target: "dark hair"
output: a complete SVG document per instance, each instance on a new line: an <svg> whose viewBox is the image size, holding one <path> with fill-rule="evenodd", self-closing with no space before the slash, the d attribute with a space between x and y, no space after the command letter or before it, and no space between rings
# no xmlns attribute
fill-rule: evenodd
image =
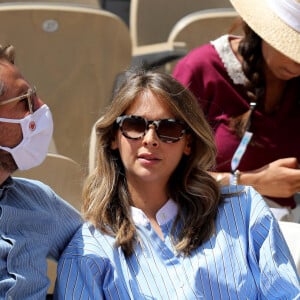
<svg viewBox="0 0 300 300"><path fill-rule="evenodd" d="M244 22L242 23L244 34L244 36L239 45L238 52L242 56L243 60L242 65L242 69L247 79L245 86L246 90L246 94L250 103L251 102L258 104L263 97L265 93L265 78L263 72L263 59L261 46L262 44L262 39ZM252 111L251 109L239 116L231 118L229 126L234 130L239 137L242 137L245 131L249 128Z"/></svg>

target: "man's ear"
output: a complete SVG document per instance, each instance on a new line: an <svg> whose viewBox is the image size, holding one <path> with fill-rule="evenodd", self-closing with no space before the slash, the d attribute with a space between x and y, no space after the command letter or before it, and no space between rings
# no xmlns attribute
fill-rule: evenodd
<svg viewBox="0 0 300 300"><path fill-rule="evenodd" d="M188 156L189 155L191 154L192 142L192 137L191 135L187 135L186 143L184 148L183 153Z"/></svg>

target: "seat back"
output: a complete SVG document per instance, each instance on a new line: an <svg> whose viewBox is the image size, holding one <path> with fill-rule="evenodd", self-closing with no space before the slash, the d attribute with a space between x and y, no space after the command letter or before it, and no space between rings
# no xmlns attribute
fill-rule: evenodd
<svg viewBox="0 0 300 300"><path fill-rule="evenodd" d="M71 159L65 156L57 154L48 153L45 159L42 164L34 168L28 170L22 171L18 170L12 175L15 177L21 177L35 179L40 181L48 185L60 196L67 201L73 206L80 211L81 205L81 195L82 185L84 178L84 173L82 167L78 163Z"/></svg>
<svg viewBox="0 0 300 300"><path fill-rule="evenodd" d="M218 9L214 9L202 10L191 13L179 20L172 29L168 38L168 42L184 42L189 50L203 44L207 43L216 38L224 34L228 33L232 26L239 16L237 12L233 9L229 8L222 8Z"/></svg>
<svg viewBox="0 0 300 300"><path fill-rule="evenodd" d="M208 43L213 40L224 34L229 33L229 32L239 17L236 11L232 8L218 8L216 9L200 10L187 15L178 21L173 28L168 38L168 43L180 42L184 42L188 51L194 48L203 44ZM165 68L170 74L177 61L174 61ZM241 34L241 27L238 27L233 33L237 34Z"/></svg>
<svg viewBox="0 0 300 300"><path fill-rule="evenodd" d="M117 16L107 11L73 6L32 4L24 3L25 4L0 5L0 27L6 29L0 31L0 38L1 44L13 44L16 48L16 64L32 85L36 85L38 94L42 100L48 104L53 113L54 125L54 141L58 153L69 157L76 161L86 168L88 159L88 143L91 127L98 118L104 108L109 102L116 75L128 68L131 61L131 44L129 31L125 23Z"/></svg>
<svg viewBox="0 0 300 300"><path fill-rule="evenodd" d="M299 276L300 274L300 223L288 222L279 221L279 225L286 241L289 247L291 253L295 262L298 272Z"/></svg>
<svg viewBox="0 0 300 300"><path fill-rule="evenodd" d="M133 46L134 47L151 44L165 42L168 38L170 32L176 22L186 15L192 12L204 9L223 7L232 7L232 6L229 0L212 0L208 1L202 0L171 0L131 0L129 22L130 26L130 30Z"/></svg>
<svg viewBox="0 0 300 300"><path fill-rule="evenodd" d="M7 4L20 3L29 2L27 3L44 4L54 4L71 5L87 7L91 8L100 9L102 8L101 1L102 0L0 0L0 4L2 3Z"/></svg>
<svg viewBox="0 0 300 300"><path fill-rule="evenodd" d="M89 151L89 161L88 166L89 174L96 168L97 162L97 153L96 130L95 130L97 121L93 126L91 130L90 136Z"/></svg>

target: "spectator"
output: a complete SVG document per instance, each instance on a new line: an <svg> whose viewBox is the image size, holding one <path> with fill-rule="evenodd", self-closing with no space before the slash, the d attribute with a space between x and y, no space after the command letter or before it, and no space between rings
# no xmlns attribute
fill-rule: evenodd
<svg viewBox="0 0 300 300"><path fill-rule="evenodd" d="M54 299L214 299L273 299L275 294L278 299L295 299L300 297L299 279L291 256L276 220L259 194L252 187L232 186L221 188L208 172L215 164L215 146L210 128L193 95L169 75L150 71L139 71L127 74L108 109L96 125L98 152L97 167L85 183L83 212L87 221L78 231L60 259Z"/></svg>
<svg viewBox="0 0 300 300"><path fill-rule="evenodd" d="M23 170L32 168L40 164L45 158L52 135L53 126L51 114L47 105L37 96L36 92L22 76L14 63L14 46L0 47L0 229L0 299L45 300L50 283L47 277L47 258L58 260L62 251L82 222L79 213L47 186L38 181L10 177L17 168Z"/></svg>
<svg viewBox="0 0 300 300"><path fill-rule="evenodd" d="M278 219L294 221L291 209L295 208L294 194L300 190L300 171L297 166L300 159L300 88L300 0L256 0L252 1L242 0L229 0L240 15L244 23L244 36L225 35L208 44L194 49L183 58L176 66L173 73L174 77L191 90L197 98L206 115L209 122L213 128L218 152L214 177L225 185L231 182L252 186L263 195Z"/></svg>

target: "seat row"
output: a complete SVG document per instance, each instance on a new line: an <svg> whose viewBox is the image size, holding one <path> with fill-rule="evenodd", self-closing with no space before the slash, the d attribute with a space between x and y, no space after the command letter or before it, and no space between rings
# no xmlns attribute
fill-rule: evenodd
<svg viewBox="0 0 300 300"><path fill-rule="evenodd" d="M169 39L154 51L135 56L133 52L133 45L128 26L116 15L104 10L75 5L40 3L1 3L0 8L0 26L5 29L0 31L0 38L1 44L11 44L16 47L17 55L16 63L31 84L36 86L38 94L44 102L48 104L53 114L54 124L54 139L50 150L69 157L79 163L83 168L88 169L89 135L92 127L109 101L117 75L126 69L132 64L139 64L156 55L164 55L173 51L178 43L184 44L184 51L180 51L180 56L187 52L193 45L203 43L225 31L225 23L229 24L236 16L235 11L199 11L199 19L204 19L210 16L210 22L215 24L212 32L208 34L207 25L195 25L195 29L187 34L183 33L185 26L175 27L177 34L173 31ZM217 25L217 18L224 18L224 12L227 20ZM197 33L198 39L193 38ZM189 41L194 39L193 44Z"/></svg>

